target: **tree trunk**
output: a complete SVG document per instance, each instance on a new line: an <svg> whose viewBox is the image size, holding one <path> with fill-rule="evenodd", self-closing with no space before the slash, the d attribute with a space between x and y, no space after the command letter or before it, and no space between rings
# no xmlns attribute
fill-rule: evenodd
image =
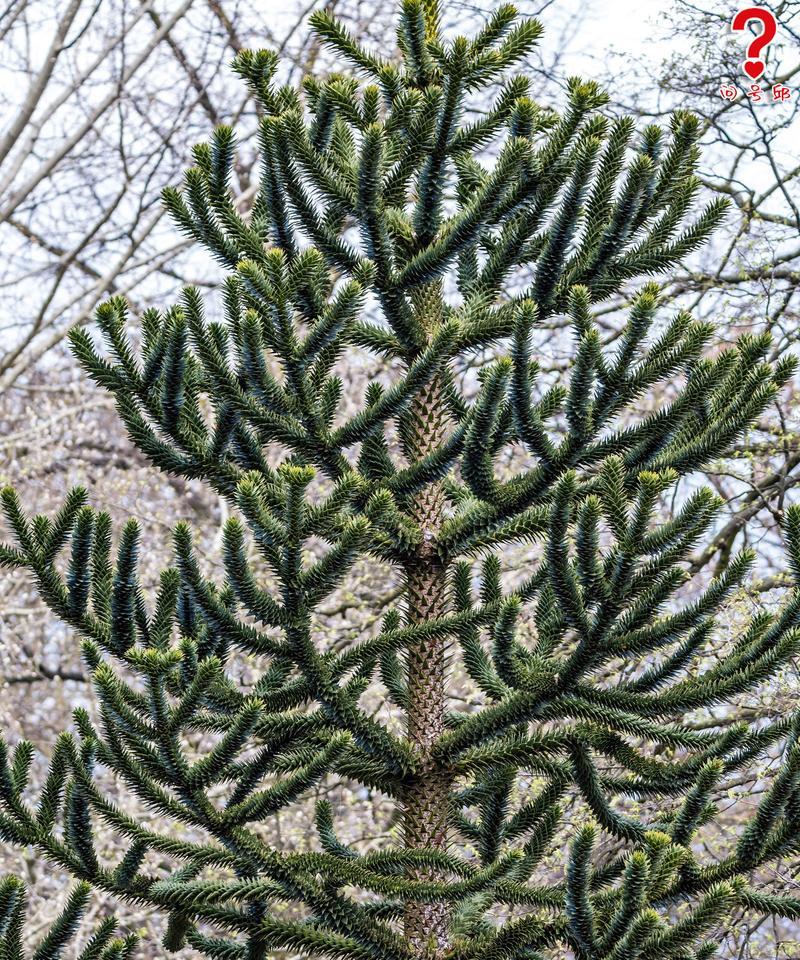
<svg viewBox="0 0 800 960"><path fill-rule="evenodd" d="M446 660L445 637L410 645L407 658L409 703L407 718L407 735L420 760L420 773L409 785L405 796L404 839L407 848L446 850L450 783L447 772L439 768L432 757L433 747L443 731L446 706ZM412 509L412 516L422 533L422 540L406 571L408 622L414 624L441 617L447 612L449 601L447 570L438 555L437 542L444 515L445 499L440 484L432 484L418 494ZM437 377L423 389L410 405L405 455L413 462L435 450L445 438L449 420L442 394L442 379ZM449 911L447 903L407 903L405 915L405 933L416 955L427 960L442 956L447 947ZM441 320L442 302L441 284L427 285L415 299L415 306L426 330L432 331ZM432 878L431 871L415 871L416 878Z"/></svg>

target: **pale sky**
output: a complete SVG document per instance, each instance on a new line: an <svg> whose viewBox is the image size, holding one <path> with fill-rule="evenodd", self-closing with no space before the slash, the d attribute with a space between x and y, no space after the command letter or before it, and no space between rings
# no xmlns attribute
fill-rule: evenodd
<svg viewBox="0 0 800 960"><path fill-rule="evenodd" d="M600 60L607 68L612 62L624 70L628 53L635 60L643 59L652 62L654 70L660 61L686 40L673 38L664 19L664 11L670 8L664 0L555 0L554 4L542 15L545 31L544 42L546 42L550 11L556 17L578 7L582 14L575 36L569 44L564 65L566 72L591 77L593 68Z"/></svg>
<svg viewBox="0 0 800 960"><path fill-rule="evenodd" d="M581 45L590 53L601 55L610 48L620 53L630 50L635 53L646 53L653 42L654 29L665 6L662 0L594 0L583 5L588 13L580 34ZM668 46L661 41L658 46Z"/></svg>

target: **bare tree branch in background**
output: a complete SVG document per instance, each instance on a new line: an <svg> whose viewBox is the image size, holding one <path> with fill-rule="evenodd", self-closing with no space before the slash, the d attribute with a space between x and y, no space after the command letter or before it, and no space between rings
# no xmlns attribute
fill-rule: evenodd
<svg viewBox="0 0 800 960"><path fill-rule="evenodd" d="M302 47L300 26L314 6L283 9L241 0L184 0L175 4L157 4L149 0L72 0L66 5L50 0L11 4L1 14L0 109L4 131L0 144L0 239L5 254L0 271L0 390L12 387L61 341L69 327L89 322L97 302L113 292L125 292L138 307L191 276L191 265L182 259L186 244L161 214L160 190L179 179L194 144L207 136L210 126L236 122L240 131L253 130L239 115L250 108L226 65L244 45L275 46L296 72L303 70L312 52ZM333 3L362 35L386 22L388 4ZM241 165L242 190L246 189L250 170ZM31 287L39 288L39 297L31 303Z"/></svg>

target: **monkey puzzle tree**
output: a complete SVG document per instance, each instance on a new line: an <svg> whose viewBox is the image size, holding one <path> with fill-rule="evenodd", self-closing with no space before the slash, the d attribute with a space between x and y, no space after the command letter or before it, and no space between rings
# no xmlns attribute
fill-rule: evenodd
<svg viewBox="0 0 800 960"><path fill-rule="evenodd" d="M179 307L143 314L140 356L126 337L126 304L115 297L97 312L108 350L101 353L83 329L72 333L74 351L95 381L113 394L132 440L160 470L205 482L234 508L223 536L224 579L208 579L185 522L174 528L174 561L149 599L138 578L139 528L133 519L120 532L113 562L111 522L73 490L56 518L26 517L12 490L3 499L17 545L3 547L2 562L31 571L47 604L78 633L97 691L97 717L78 709L75 728L58 739L39 800L25 787L33 750L24 742L2 758L0 832L6 842L29 845L93 887L170 915L164 946L221 958L262 958L277 950L340 958L492 960L572 956L586 960L712 957L714 932L746 909L798 918L800 902L758 885L758 868L791 857L800 845L800 747L795 716L756 725L692 724L692 712L724 703L776 674L799 646L800 592L739 628L723 661L709 660L724 603L745 577L752 555L740 553L711 581L686 588L689 553L714 522L715 496L692 484L669 516L666 494L729 446L765 408L792 368L767 362L768 339L750 336L707 357L713 329L682 312L662 319L653 282L632 294L625 326L610 344L600 338L595 306L635 277L664 271L703 241L725 212L716 202L686 222L695 198L698 123L676 113L669 132L604 117L597 85L572 80L563 115L531 101L526 78L508 72L536 42L541 27L503 5L473 39L442 37L435 0L405 0L400 11L396 60L366 52L326 12L313 15L314 29L353 72L305 80L301 92L273 83L279 62L271 52L243 52L234 63L260 105L261 177L250 213L242 217L228 187L235 141L227 127L198 148L183 189L164 196L174 219L231 271L223 286L224 322L208 320L197 290L186 289ZM260 827L326 778L362 784L397 807L403 824L396 841L368 854L341 841L331 804L318 802L315 847L290 853L271 847ZM335 650L321 645L316 612L364 556L396 569L405 589L377 631ZM746 826L719 859L694 840L715 821L715 799L743 770L778 756L782 762ZM573 331L569 375L555 380L540 371L530 345L537 327L560 320ZM370 382L357 413L345 412L342 360L366 353L381 357L392 377ZM152 825L124 812L104 787L103 769L160 816ZM527 575L508 583L502 559L512 544L528 544ZM784 515L789 563L800 577L800 511ZM125 855L111 863L94 842L99 827L125 839ZM495 84L496 98L476 120L465 119L467 105ZM243 688L237 665L245 655L258 664L258 681ZM487 357L476 379L456 375L478 351ZM378 684L388 702L378 717L363 702ZM513 448L519 471L502 474L497 461ZM455 675L472 700L451 698Z"/></svg>

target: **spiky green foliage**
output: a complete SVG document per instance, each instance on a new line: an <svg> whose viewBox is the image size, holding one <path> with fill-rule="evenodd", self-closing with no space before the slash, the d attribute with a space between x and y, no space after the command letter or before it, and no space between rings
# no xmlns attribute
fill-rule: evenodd
<svg viewBox="0 0 800 960"><path fill-rule="evenodd" d="M90 934L79 951L74 949L74 939L90 898L91 885L81 881L70 893L62 910L30 951L26 951L25 925L27 898L26 886L16 877L8 876L0 880L0 959L5 960L59 960L66 955L79 960L126 960L131 957L138 940L132 934L122 938L116 934L116 918L112 916L104 918Z"/></svg>
<svg viewBox="0 0 800 960"><path fill-rule="evenodd" d="M463 960L576 956L580 960L683 960L711 956L719 931L745 911L800 917L800 901L747 884L761 866L795 855L800 841L800 755L798 718L695 729L690 713L727 702L774 675L798 651L800 593L739 629L724 660L708 659L720 611L746 575L751 554L735 556L717 578L685 590L690 553L714 522L717 500L709 490L686 484L674 514L664 512L679 483L726 450L766 408L792 367L769 362L769 340L752 335L710 355L713 328L680 311L665 318L652 281L631 292L627 322L610 344L597 325L598 306L636 277L664 272L704 240L724 212L715 202L693 217L698 121L679 111L668 131L605 118L597 85L572 79L563 114L533 102L526 77L510 72L536 41L541 28L503 5L474 39L441 37L435 0L403 0L395 60L368 52L324 12L311 18L319 38L341 57L343 72L293 89L276 85L277 59L269 52L242 52L234 63L260 105L260 186L246 217L237 209L229 186L235 143L227 127L197 149L183 189L164 194L175 221L230 271L223 287L224 323L207 320L198 291L186 289L179 306L143 315L140 352L127 340L125 302L115 297L97 311L106 352L82 329L72 333L73 350L95 381L112 394L132 440L163 472L203 481L232 505L222 540L223 581L207 579L186 523L174 528L174 561L150 599L139 580L140 531L133 520L113 539L109 519L73 490L57 518L27 517L12 490L3 499L16 544L2 548L2 563L30 570L46 603L79 634L97 693L98 716L76 713L76 733L60 737L38 801L25 794L25 745L0 768L0 833L6 842L31 845L84 882L171 916L164 946L228 960L265 957L275 951L358 960L445 956ZM406 835L368 854L341 841L333 808L317 807L317 845L307 852L278 852L259 828L323 781L336 779L363 784L406 812ZM378 631L340 649L321 648L317 610L363 557L394 565L408 588ZM715 799L730 781L765 763L767 750L784 763L747 826L722 859L710 860L692 838L716 817ZM573 348L569 373L555 382L540 372L530 344L543 324L571 326ZM391 362L392 382L371 383L359 408L336 371L356 349ZM95 768L108 770L158 816L154 826L127 814L100 785ZM522 582L504 583L504 548L528 543L530 566ZM379 683L410 735L365 708L364 692ZM469 710L446 702L459 657L475 693ZM94 837L100 823L128 845L118 863L100 855ZM800 510L786 513L788 562L800 571ZM473 390L453 375L479 350L489 357ZM260 667L257 683L243 690L234 665L243 654ZM464 117L469 99L495 89L495 101L475 121ZM420 843L420 808L448 821ZM526 455L518 474L501 473L497 463L511 448ZM168 876L146 865L148 852L175 865ZM565 842L565 809L583 822Z"/></svg>

